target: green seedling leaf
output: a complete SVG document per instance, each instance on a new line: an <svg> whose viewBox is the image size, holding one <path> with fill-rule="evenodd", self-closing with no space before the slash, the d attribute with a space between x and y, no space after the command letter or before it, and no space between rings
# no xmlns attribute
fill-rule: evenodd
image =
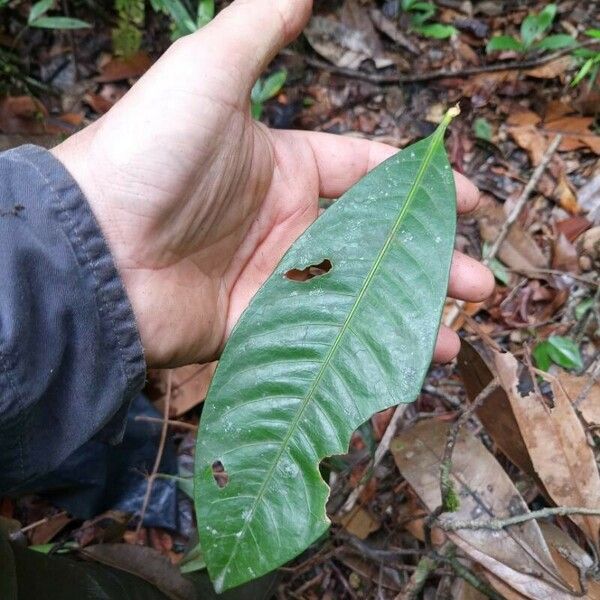
<svg viewBox="0 0 600 600"><path fill-rule="evenodd" d="M214 18L215 12L215 7L214 0L199 0L198 7L196 23L198 28L199 29L206 25Z"/></svg>
<svg viewBox="0 0 600 600"><path fill-rule="evenodd" d="M437 39L446 39L450 37L455 34L457 30L453 26L449 25L445 25L440 23L433 23L419 26L416 30L417 32L426 37Z"/></svg>
<svg viewBox="0 0 600 600"><path fill-rule="evenodd" d="M514 37L506 35L500 35L492 38L488 43L485 50L489 53L496 51L513 51L522 52L524 48L522 43Z"/></svg>
<svg viewBox="0 0 600 600"><path fill-rule="evenodd" d="M532 355L534 360L537 367L543 371L548 371L552 363L552 359L550 358L549 351L550 345L548 341L544 341L537 344L532 351Z"/></svg>
<svg viewBox="0 0 600 600"><path fill-rule="evenodd" d="M259 79L252 88L251 95L251 114L254 119L258 120L261 116L264 102L276 96L282 88L287 78L287 70L282 69L272 74L265 79Z"/></svg>
<svg viewBox="0 0 600 600"><path fill-rule="evenodd" d="M554 34L546 37L540 41L534 44L534 48L540 50L556 50L567 47L571 46L575 43L575 39L571 36L566 34Z"/></svg>
<svg viewBox="0 0 600 600"><path fill-rule="evenodd" d="M594 302L592 298L586 298L579 303L575 309L574 313L575 317L578 321L582 319L585 315L593 306Z"/></svg>
<svg viewBox="0 0 600 600"><path fill-rule="evenodd" d="M583 363L579 347L572 339L560 336L550 336L547 340L536 345L532 353L538 367L546 372L553 363L566 369L583 369Z"/></svg>
<svg viewBox="0 0 600 600"><path fill-rule="evenodd" d="M54 17L45 17L43 16L30 23L31 27L50 29L62 29L66 30L71 29L78 29L91 28L90 24L82 20L68 17L62 17L58 16Z"/></svg>
<svg viewBox="0 0 600 600"><path fill-rule="evenodd" d="M585 31L585 35L593 38L597 38L600 39L600 29L589 29Z"/></svg>
<svg viewBox="0 0 600 600"><path fill-rule="evenodd" d="M484 140L490 142L493 136L493 132L492 128L490 124L484 117L479 117L474 120L473 125L473 130L476 138Z"/></svg>
<svg viewBox="0 0 600 600"><path fill-rule="evenodd" d="M557 4L548 4L537 16L538 27L541 33L543 33L549 29L553 22L555 18L557 11Z"/></svg>
<svg viewBox="0 0 600 600"><path fill-rule="evenodd" d="M41 0L32 5L28 18L28 24L32 25L31 24L47 12L52 6L55 0Z"/></svg>
<svg viewBox="0 0 600 600"><path fill-rule="evenodd" d="M296 556L325 533L329 526L325 508L329 490L318 470L322 458L347 452L351 434L375 412L416 399L431 360L447 288L456 224L454 179L443 144L444 132L458 109L451 109L433 135L405 149L369 173L337 201L296 241L244 312L227 343L204 404L196 452L195 497L200 539L210 576L219 592L271 571Z"/></svg>

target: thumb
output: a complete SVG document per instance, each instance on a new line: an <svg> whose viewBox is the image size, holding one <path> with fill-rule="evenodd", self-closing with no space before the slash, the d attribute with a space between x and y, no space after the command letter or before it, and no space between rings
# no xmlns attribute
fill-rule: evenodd
<svg viewBox="0 0 600 600"><path fill-rule="evenodd" d="M204 47L211 49L209 59L214 66L220 66L228 71L234 71L243 90L244 94L248 94L257 79L269 63L280 50L299 35L310 16L313 0L237 0L228 7L219 13L213 21L196 34L198 41L202 40Z"/></svg>

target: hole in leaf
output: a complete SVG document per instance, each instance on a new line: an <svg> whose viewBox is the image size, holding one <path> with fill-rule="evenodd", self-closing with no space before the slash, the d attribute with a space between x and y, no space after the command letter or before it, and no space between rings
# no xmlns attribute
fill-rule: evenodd
<svg viewBox="0 0 600 600"><path fill-rule="evenodd" d="M329 259L325 259L317 265L310 265L302 269L292 269L286 272L285 277L290 280L302 282L307 281L315 277L321 276L329 272L333 266Z"/></svg>
<svg viewBox="0 0 600 600"><path fill-rule="evenodd" d="M212 463L212 472L214 479L216 483L219 488L223 488L227 485L228 481L228 475L224 467L223 463L219 460Z"/></svg>

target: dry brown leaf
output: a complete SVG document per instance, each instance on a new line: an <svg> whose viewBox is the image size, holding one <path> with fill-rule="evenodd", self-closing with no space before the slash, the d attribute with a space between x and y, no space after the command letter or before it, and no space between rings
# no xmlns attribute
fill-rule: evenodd
<svg viewBox="0 0 600 600"><path fill-rule="evenodd" d="M539 248L530 234L526 232L517 221L512 225L506 238L498 252L498 258L509 267L519 270L528 270L548 267L549 262ZM506 215L501 205L488 195L484 194L481 199L480 205L474 214L478 219L481 236L486 242L491 243L497 238L502 225L506 219Z"/></svg>
<svg viewBox="0 0 600 600"><path fill-rule="evenodd" d="M511 586L531 598L568 598L567 585L561 577L536 521L529 521L517 526L494 532L483 529L465 529L447 533L448 538L463 550L469 558L483 565L494 574L510 582ZM461 504L457 512L443 514L440 519L447 523L457 520L484 521L490 518L504 518L516 514L528 512L528 508L510 479L493 456L477 438L463 429L458 437L453 455L451 476ZM390 448L400 471L430 512L441 504L439 477L440 462L444 453L449 425L440 421L431 419L422 422L403 432L393 440Z"/></svg>
<svg viewBox="0 0 600 600"><path fill-rule="evenodd" d="M577 252L575 247L563 234L559 234L557 238L554 242L554 250L552 262L552 268L555 269L573 273L579 273L579 264Z"/></svg>
<svg viewBox="0 0 600 600"><path fill-rule="evenodd" d="M0 131L9 134L21 134L34 135L46 133L47 131L45 120L48 116L47 110L42 103L38 100L29 96L19 96L13 97L10 96L0 99Z"/></svg>
<svg viewBox="0 0 600 600"><path fill-rule="evenodd" d="M366 539L369 535L381 527L381 523L368 510L357 504L350 512L344 515L340 522L341 524L348 532L362 540Z"/></svg>
<svg viewBox="0 0 600 600"><path fill-rule="evenodd" d="M532 164L535 166L539 165L548 146L548 142L546 138L535 125L510 126L507 130L517 145L527 152Z"/></svg>
<svg viewBox="0 0 600 600"><path fill-rule="evenodd" d="M477 415L497 446L520 470L533 477L541 487L541 482L537 477L523 438L520 433L516 420L510 408L510 404L504 390L499 386L487 399L477 411ZM491 366L492 359L483 347L480 352L463 339L457 360L457 364L468 398L472 402L483 389L491 382L495 375Z"/></svg>
<svg viewBox="0 0 600 600"><path fill-rule="evenodd" d="M580 395L588 386L590 382L589 377L575 375L562 370L557 376L565 392L572 403L576 403L576 410L578 410L584 420L589 426L600 427L600 383L594 383L587 393L578 401Z"/></svg>
<svg viewBox="0 0 600 600"><path fill-rule="evenodd" d="M73 521L73 518L63 512L49 517L47 521L39 525L32 530L29 537L30 544L33 545L45 544L49 542L63 529L70 523Z"/></svg>
<svg viewBox="0 0 600 600"><path fill-rule="evenodd" d="M566 174L563 171L559 176L554 192L554 197L558 202L560 206L570 213L575 215L581 212L581 208L578 203L576 194L574 189Z"/></svg>
<svg viewBox="0 0 600 600"><path fill-rule="evenodd" d="M556 134L562 134L563 138L559 146L558 151L570 151L584 148L588 149L596 154L600 154L600 136L595 134L592 129L595 117L587 117L574 114L572 108L561 102L554 102L548 107L543 124L538 114L531 111L519 111L512 114L507 118L508 132L517 144L528 153L533 165L538 165L541 161L544 152Z"/></svg>
<svg viewBox="0 0 600 600"><path fill-rule="evenodd" d="M573 58L570 56L563 56L535 68L525 71L526 75L536 78L547 79L551 79L565 74L565 73L571 66L573 62Z"/></svg>
<svg viewBox="0 0 600 600"><path fill-rule="evenodd" d="M567 151L579 149L587 147L596 154L600 154L600 136L593 133L590 129L593 125L594 121L594 117L586 117L575 115L566 115L558 118L552 121L545 121L543 130L546 134L556 134L560 133L564 136L559 147L560 151Z"/></svg>
<svg viewBox="0 0 600 600"><path fill-rule="evenodd" d="M552 500L560 506L596 508L600 505L600 477L593 452L587 443L585 431L570 401L556 380L551 381L555 407L549 409L543 398L537 397L533 391L523 396L519 389L519 376L517 359L511 354L491 351L498 378L506 393L534 467ZM573 515L570 519L577 524L598 549L600 539L600 517Z"/></svg>
<svg viewBox="0 0 600 600"><path fill-rule="evenodd" d="M574 242L581 234L592 226L592 223L584 217L580 216L575 216L556 222L556 228L558 232L563 234L570 242Z"/></svg>
<svg viewBox="0 0 600 600"><path fill-rule="evenodd" d="M533 125L537 125L541 123L542 119L538 114L532 111L525 110L522 110L511 113L505 122L509 125L519 127Z"/></svg>
<svg viewBox="0 0 600 600"><path fill-rule="evenodd" d="M357 69L365 59L372 59L377 69L392 65L393 61L385 56L381 42L373 27L368 15L364 13L364 9L352 2L345 4L342 16L343 22L332 17L313 16L304 30L304 35L313 49L336 66Z"/></svg>
<svg viewBox="0 0 600 600"><path fill-rule="evenodd" d="M563 531L557 527L549 523L542 522L540 525L542 532L550 549L552 555L564 578L578 593L582 593L580 577L580 572L585 572L593 566L593 559L573 540ZM587 584L587 592L584 597L588 600L600 600L600 582L590 580L586 582Z"/></svg>
<svg viewBox="0 0 600 600"><path fill-rule="evenodd" d="M419 54L420 52L419 48L403 33L397 22L387 18L380 10L373 8L369 13L372 21L376 28L399 45L405 48L410 52L414 54Z"/></svg>
<svg viewBox="0 0 600 600"><path fill-rule="evenodd" d="M152 65L153 61L146 52L141 51L128 58L117 57L110 60L102 66L100 75L96 77L96 81L102 83L112 82L140 78Z"/></svg>

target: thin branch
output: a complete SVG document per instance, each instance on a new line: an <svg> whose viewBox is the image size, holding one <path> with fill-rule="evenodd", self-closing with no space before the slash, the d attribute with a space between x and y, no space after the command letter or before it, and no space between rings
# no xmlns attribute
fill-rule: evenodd
<svg viewBox="0 0 600 600"><path fill-rule="evenodd" d="M166 442L169 424L169 414L171 397L172 381L172 370L169 370L167 377L167 386L163 411L163 419L158 450L152 470L148 478L147 487L135 532L135 540L139 541L139 536L150 499L155 478L156 479L164 451Z"/></svg>
<svg viewBox="0 0 600 600"><path fill-rule="evenodd" d="M535 188L562 140L562 135L558 134L552 141L545 152L539 165L537 166L532 175L502 226L496 239L484 258L483 263L487 265L495 258L500 247L506 238L513 223L517 220L531 193Z"/></svg>
<svg viewBox="0 0 600 600"><path fill-rule="evenodd" d="M460 430L464 426L474 413L497 388L499 385L498 380L494 377L477 396L463 411L448 432L443 458L440 464L440 481L441 503L441 512L453 512L458 508L456 495L451 477L452 461L453 453Z"/></svg>
<svg viewBox="0 0 600 600"><path fill-rule="evenodd" d="M449 555L441 557L441 560L449 564L457 576L461 578L485 596L493 600L504 600L503 596L499 594L484 581L480 578L470 569L464 565L453 555Z"/></svg>
<svg viewBox="0 0 600 600"><path fill-rule="evenodd" d="M482 264L488 266L495 257L500 247L505 240L509 232L511 226L518 218L527 200L534 189L562 140L562 135L558 134L552 141L543 156L539 165L537 166L507 218L503 224L494 242L482 260ZM464 306L465 302L461 300L456 300L447 314L444 320L446 326L451 327Z"/></svg>
<svg viewBox="0 0 600 600"><path fill-rule="evenodd" d="M166 422L168 426L174 427L178 427L189 430L196 431L200 428L198 426L191 423L169 419ZM139 415L135 417L135 421L141 421L153 423L164 423L164 419L160 418L143 415Z"/></svg>
<svg viewBox="0 0 600 600"><path fill-rule="evenodd" d="M511 70L517 70L530 69L541 66L569 54L575 49L598 44L598 40L587 40L579 45L564 49L533 59L523 61L499 62L491 64L457 70L448 70L444 69L415 74L403 74L387 75L375 73L369 73L358 70L340 67L334 65L313 57L301 55L290 50L283 51L282 54L300 56L307 65L339 75L382 85L388 84L393 85L423 82L442 79L467 77L478 74Z"/></svg>
<svg viewBox="0 0 600 600"><path fill-rule="evenodd" d="M396 433L397 425L409 405L407 404L399 404L396 408L394 413L378 446L375 451L371 467L371 469L375 468L381 461L388 450L391 442ZM362 482L351 492L340 510L340 514L348 514L354 507L366 485L366 482Z"/></svg>
<svg viewBox="0 0 600 600"><path fill-rule="evenodd" d="M502 530L508 527L533 520L557 516L581 515L596 516L600 516L600 509L568 507L550 507L527 513L517 515L503 519L491 519L479 521L446 521L439 522L439 526L446 531L454 531L464 529L473 529L477 530L482 529L496 531Z"/></svg>
<svg viewBox="0 0 600 600"><path fill-rule="evenodd" d="M25 533L42 525L52 520L65 516L68 513L65 511L61 511L61 512L45 517L26 526L22 527L19 531L19 533Z"/></svg>

